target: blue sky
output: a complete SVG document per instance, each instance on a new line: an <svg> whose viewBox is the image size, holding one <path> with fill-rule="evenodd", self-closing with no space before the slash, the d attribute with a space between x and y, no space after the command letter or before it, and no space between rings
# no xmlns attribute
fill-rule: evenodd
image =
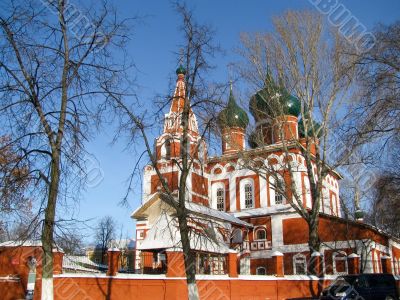
<svg viewBox="0 0 400 300"><path fill-rule="evenodd" d="M156 94L169 94L169 80L174 74L177 64L174 52L178 51L178 47L181 37L178 28L180 21L170 2L165 0L145 1L120 0L114 3L121 16L125 17L142 16L141 21L134 29L134 34L127 50L135 62L138 70L131 74L136 77L139 85L137 92L142 101L152 101ZM130 216L131 211L140 205L141 197L140 178L136 178L137 184L134 192L129 199L130 208L117 205L126 193L128 176L136 163L141 147L139 140L137 150L124 150L124 140L112 145L110 143L113 135L112 128L104 128L88 145L88 151L95 156L103 174L103 180L94 187L88 187L82 196L80 203L76 209L76 215L81 219L101 218L106 215L113 216L124 229L124 234L134 238L134 223ZM252 32L263 31L271 29L271 17L280 14L287 10L300 9L315 9L310 1L304 0L277 1L265 0L236 1L218 0L190 1L189 6L193 8L196 19L200 22L209 24L216 29L215 39L226 52L224 56L215 58L216 69L209 75L218 81L228 81L229 77L227 65L237 59L233 49L239 45L239 36L241 32ZM369 29L378 23L387 24L399 19L400 1L396 0L365 1L359 0L351 1L338 1L345 6ZM92 241L88 236L87 241Z"/></svg>

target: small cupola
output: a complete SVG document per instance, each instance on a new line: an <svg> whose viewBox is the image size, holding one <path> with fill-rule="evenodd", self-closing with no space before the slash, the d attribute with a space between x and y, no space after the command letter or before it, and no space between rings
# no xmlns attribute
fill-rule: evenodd
<svg viewBox="0 0 400 300"><path fill-rule="evenodd" d="M249 119L246 111L239 106L234 98L231 84L229 97L227 105L219 114L217 120L222 133L222 148L223 154L228 153L240 151L245 148L245 134L246 128L249 123Z"/></svg>
<svg viewBox="0 0 400 300"><path fill-rule="evenodd" d="M252 146L265 145L298 138L297 118L301 111L301 103L298 98L290 94L283 84L282 82L276 83L269 71L268 70L263 89L260 90L251 97L249 104L250 111L256 122L256 131L252 135Z"/></svg>

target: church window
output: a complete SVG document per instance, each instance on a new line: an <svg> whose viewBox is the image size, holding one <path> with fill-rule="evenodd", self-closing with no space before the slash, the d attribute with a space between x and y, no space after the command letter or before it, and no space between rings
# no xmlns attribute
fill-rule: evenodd
<svg viewBox="0 0 400 300"><path fill-rule="evenodd" d="M300 253L298 254L296 254L293 258L293 268L294 274L299 275L303 275L307 273L307 271L306 256Z"/></svg>
<svg viewBox="0 0 400 300"><path fill-rule="evenodd" d="M253 206L253 187L251 183L246 183L244 187L245 195L245 208L252 208Z"/></svg>
<svg viewBox="0 0 400 300"><path fill-rule="evenodd" d="M277 192L275 194L275 204L283 204L283 195L281 193Z"/></svg>
<svg viewBox="0 0 400 300"><path fill-rule="evenodd" d="M265 240L266 238L266 230L263 228L259 228L261 229L257 229L256 234L256 239L259 240Z"/></svg>
<svg viewBox="0 0 400 300"><path fill-rule="evenodd" d="M165 158L167 159L171 159L171 140L169 139L168 138L165 142Z"/></svg>
<svg viewBox="0 0 400 300"><path fill-rule="evenodd" d="M264 267L258 267L256 270L256 275L266 275L266 268Z"/></svg>
<svg viewBox="0 0 400 300"><path fill-rule="evenodd" d="M173 128L174 124L174 122L173 117L172 117L168 119L168 126L169 128Z"/></svg>
<svg viewBox="0 0 400 300"><path fill-rule="evenodd" d="M216 193L217 209L217 210L222 211L224 211L224 189L222 188L218 188Z"/></svg>
<svg viewBox="0 0 400 300"><path fill-rule="evenodd" d="M202 141L199 142L198 151L198 157L200 162L203 163L204 161L204 153L205 155L204 151L205 153L204 149L204 145Z"/></svg>
<svg viewBox="0 0 400 300"><path fill-rule="evenodd" d="M347 274L348 272L347 256L345 252L341 251L339 252L335 252L333 255L333 273L336 274Z"/></svg>
<svg viewBox="0 0 400 300"><path fill-rule="evenodd" d="M284 200L285 196L284 195L285 187L285 183L281 175L277 174L273 176L270 176L270 196L276 205L283 204L284 204Z"/></svg>

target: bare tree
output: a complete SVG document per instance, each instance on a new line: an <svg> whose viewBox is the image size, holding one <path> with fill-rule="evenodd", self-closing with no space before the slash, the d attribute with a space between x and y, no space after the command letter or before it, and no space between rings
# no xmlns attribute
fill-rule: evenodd
<svg viewBox="0 0 400 300"><path fill-rule="evenodd" d="M347 161L350 153L342 150L335 165L327 159L334 145L334 130L340 122L340 108L350 93L353 69L349 65L346 56L341 54L344 41L338 33L324 21L320 15L310 12L300 12L290 11L273 19L274 32L242 35L242 46L240 51L246 62L238 66L240 75L261 90L250 102L250 109L256 118L256 128L249 141L255 146L262 147L271 144L270 135L275 134L274 142L281 144L284 157L281 162L268 165L254 163L251 159L246 160L252 168L260 173L274 178L274 187L307 223L309 230L309 247L311 252L320 250L320 242L318 231L320 210L324 194L323 182L328 174L334 174L335 167ZM304 196L300 181L295 179L302 172L306 174L309 180L309 189L305 192L311 196L311 204L308 208L303 202ZM285 115L292 115L293 108L300 117L298 126L300 138L296 138L297 133L289 127ZM266 128L272 128L273 134Z"/></svg>
<svg viewBox="0 0 400 300"><path fill-rule="evenodd" d="M400 24L397 20L394 24L377 26L374 31L375 40L369 51L360 53L351 48L346 47L342 51L348 55L356 68L358 89L358 97L349 105L348 118L353 121L345 124L342 128L342 135L345 143L362 149L364 156L369 158L364 161L378 174L376 184L362 195L361 199L364 204L364 209L369 210L369 216L365 219L374 225L390 228L391 220L388 225L383 224L390 219L379 203L385 203L387 199L396 195L391 194L386 197L379 189L388 192L395 192L391 186L399 176L398 153L400 122L399 124L400 90L400 45L399 41L400 35ZM378 220L378 212L386 216ZM383 168L386 174L382 175ZM378 197L383 197L381 201Z"/></svg>
<svg viewBox="0 0 400 300"><path fill-rule="evenodd" d="M53 257L52 253L57 210L61 203L75 197L77 189L85 180L84 142L88 140L101 112L106 108L103 104L110 94L126 92L126 79L123 53L121 62L117 60L116 50L122 52L126 38L125 22L120 22L108 5L88 7L78 6L64 0L54 1L33 1L7 1L1 3L0 14L0 103L2 130L11 138L9 143L19 159L15 163L13 169L19 166L27 166L30 176L34 177L36 184L30 191L31 198L40 200L39 212L43 219L41 236L43 252L42 299L53 299ZM105 85L108 91L105 96Z"/></svg>
<svg viewBox="0 0 400 300"><path fill-rule="evenodd" d="M390 145L388 142L399 135L400 125L400 60L400 23L398 20L396 23L386 26L381 25L376 28L374 32L376 39L375 43L368 52L359 53L347 48L342 51L349 55L357 70L357 77L360 90L359 96L353 104L349 113L355 121L350 128L347 127L348 134L353 140L371 144L374 143L381 147L385 147Z"/></svg>
<svg viewBox="0 0 400 300"><path fill-rule="evenodd" d="M55 242L57 246L61 248L64 252L65 254L70 255L78 255L82 254L84 246L83 245L83 239L82 235L79 231L75 230L62 230L62 232L55 237Z"/></svg>
<svg viewBox="0 0 400 300"><path fill-rule="evenodd" d="M100 250L100 255L101 253L100 260L101 264L105 264L105 255L107 252L108 248L112 246L111 243L116 237L116 228L115 220L110 216L106 216L101 219L96 227L95 238L95 252L99 246Z"/></svg>
<svg viewBox="0 0 400 300"><path fill-rule="evenodd" d="M180 144L179 152L173 160L173 164L179 171L179 183L176 190L166 180L161 171L161 167L157 160L157 154L150 144L148 135L152 125L157 123L161 109L170 104L175 99L170 96L162 103L161 108L149 117L148 111L140 114L136 108L119 97L114 97L116 110L124 112L121 116L121 128L129 130L133 134L131 139L133 142L138 134L143 139L146 149L146 153L150 160L150 164L156 172L161 186L161 192L163 199L173 207L175 211L181 239L180 241L184 255L184 260L188 286L189 299L199 299L198 289L196 283L195 272L196 274L195 254L190 245L190 228L189 224L190 216L185 204L188 198L188 192L187 179L195 164L199 165L203 173L205 168L204 162L197 157L200 147L204 146L204 140L206 136L210 132L215 120L215 110L221 107L220 94L222 87L216 85L211 88L208 83L206 73L211 67L208 60L219 48L213 45L213 31L207 26L201 25L196 22L191 11L184 5L176 3L176 9L182 21L181 30L183 34L183 44L179 47L183 50L179 53L181 65L176 72L184 82L184 98L182 110L176 117L174 121L178 126L177 134L171 133L171 138L179 140ZM196 141L189 139L190 132L194 130L191 123L193 112L196 108L203 128Z"/></svg>
<svg viewBox="0 0 400 300"><path fill-rule="evenodd" d="M10 138L6 136L2 136L0 139L0 214L1 218L0 227L0 232L6 233L13 226L9 223L19 222L20 223L25 223L24 220L29 219L32 208L32 201L26 196L26 192L33 183L32 180L29 176L29 170L24 164L18 164L20 157L15 152L10 142Z"/></svg>

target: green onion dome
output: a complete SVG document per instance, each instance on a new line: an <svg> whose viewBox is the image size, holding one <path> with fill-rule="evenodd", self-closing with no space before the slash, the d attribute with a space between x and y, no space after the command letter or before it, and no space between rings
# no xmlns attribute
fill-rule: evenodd
<svg viewBox="0 0 400 300"><path fill-rule="evenodd" d="M363 219L364 217L364 212L362 210L358 209L357 209L354 214L355 215L355 219Z"/></svg>
<svg viewBox="0 0 400 300"><path fill-rule="evenodd" d="M220 112L218 116L218 123L221 128L225 128L240 127L245 129L249 123L249 119L247 113L239 106L238 106L232 93L232 89L231 88L228 102L227 107Z"/></svg>
<svg viewBox="0 0 400 300"><path fill-rule="evenodd" d="M176 73L177 75L181 74L185 75L186 74L186 70L182 65L182 64L176 69Z"/></svg>
<svg viewBox="0 0 400 300"><path fill-rule="evenodd" d="M298 123L298 128L299 136L301 137L305 137L306 135L305 128L303 120L305 120L307 124L307 136L309 137L313 137L315 132L317 136L317 137L321 137L322 133L321 127L320 123L317 122L313 120L310 123L309 119L300 119Z"/></svg>
<svg viewBox="0 0 400 300"><path fill-rule="evenodd" d="M290 94L282 84L277 85L274 81L271 75L268 72L265 82L264 88L251 97L249 105L249 109L251 113L254 117L256 121L258 121L269 118L274 118L281 115L291 115L296 117L300 114L301 110L301 103L298 98Z"/></svg>

